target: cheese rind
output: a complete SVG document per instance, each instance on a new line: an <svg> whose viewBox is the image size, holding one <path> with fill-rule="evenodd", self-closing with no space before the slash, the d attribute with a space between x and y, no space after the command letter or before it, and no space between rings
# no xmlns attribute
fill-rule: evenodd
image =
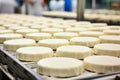
<svg viewBox="0 0 120 80"><path fill-rule="evenodd" d="M45 40L40 40L38 43L39 46L43 46L53 48L51 49L56 49L61 46L68 45L69 45L69 41L65 39L43 39Z"/></svg>
<svg viewBox="0 0 120 80"><path fill-rule="evenodd" d="M47 76L62 77L70 77L80 75L84 70L82 61L72 58L58 57L52 57L54 58L49 58L43 59L38 62L37 72L41 74L47 75Z"/></svg>
<svg viewBox="0 0 120 80"><path fill-rule="evenodd" d="M4 49L10 51L15 51L19 48L24 47L32 46L36 45L36 42L34 40L30 39L13 39L15 40L10 40L4 41L3 46Z"/></svg>
<svg viewBox="0 0 120 80"><path fill-rule="evenodd" d="M67 46L64 46L58 47L56 52L56 56L63 57L69 57L79 59L84 59L84 58L93 54L93 52L91 48L83 46L71 45Z"/></svg>
<svg viewBox="0 0 120 80"><path fill-rule="evenodd" d="M106 43L102 43L104 44L98 44L94 46L94 48L95 54L102 55L106 55L113 56L120 57L120 45L118 44Z"/></svg>
<svg viewBox="0 0 120 80"><path fill-rule="evenodd" d="M38 60L45 58L54 56L53 55L53 50L51 48L45 47L35 46L31 46L33 47L23 47L16 50L16 55L19 60L28 61L40 61Z"/></svg>
<svg viewBox="0 0 120 80"><path fill-rule="evenodd" d="M70 44L75 45L82 45L82 46L95 47L93 46L100 43L100 41L98 38L92 37L75 37L71 39L70 40Z"/></svg>
<svg viewBox="0 0 120 80"><path fill-rule="evenodd" d="M86 57L84 60L84 63L85 69L95 72L100 73L108 73L120 71L120 59L116 57L110 56L88 56L90 57Z"/></svg>

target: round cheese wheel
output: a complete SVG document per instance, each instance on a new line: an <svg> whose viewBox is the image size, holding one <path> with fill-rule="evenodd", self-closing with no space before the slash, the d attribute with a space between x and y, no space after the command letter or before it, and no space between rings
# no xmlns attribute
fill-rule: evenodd
<svg viewBox="0 0 120 80"><path fill-rule="evenodd" d="M24 29L28 29L28 27L27 27L15 26L17 27L11 26L13 27L9 27L8 29L13 30L15 32L17 31L15 30Z"/></svg>
<svg viewBox="0 0 120 80"><path fill-rule="evenodd" d="M19 39L24 37L20 34L10 33L7 34L0 34L0 43L2 43L7 40L14 39Z"/></svg>
<svg viewBox="0 0 120 80"><path fill-rule="evenodd" d="M120 36L107 35L104 35L99 37L102 44L103 43L113 43L120 44Z"/></svg>
<svg viewBox="0 0 120 80"><path fill-rule="evenodd" d="M68 45L69 45L69 41L65 39L43 39L45 40L40 40L38 43L39 46L43 46L53 48L51 49L56 49L61 46Z"/></svg>
<svg viewBox="0 0 120 80"><path fill-rule="evenodd" d="M95 72L100 73L108 73L120 71L120 59L116 57L110 56L88 56L90 57L86 57L84 60L84 65L85 69Z"/></svg>
<svg viewBox="0 0 120 80"><path fill-rule="evenodd" d="M31 46L33 47L23 47L16 50L16 56L19 60L28 61L40 61L38 60L45 58L54 56L53 55L53 50L51 48L45 47L35 46Z"/></svg>
<svg viewBox="0 0 120 80"><path fill-rule="evenodd" d="M38 41L44 39L48 39L52 37L52 35L48 33L30 33L26 34L25 38L35 39L33 40Z"/></svg>
<svg viewBox="0 0 120 80"><path fill-rule="evenodd" d="M84 70L83 64L82 61L72 58L59 57L56 57L52 58L46 58L39 61L38 64L37 72L44 75L58 77L70 77L80 75Z"/></svg>
<svg viewBox="0 0 120 80"><path fill-rule="evenodd" d="M119 56L120 58L120 45L118 44L114 44L110 43L112 44L106 43L102 43L104 44L98 44L94 46L94 48L95 54L102 55L116 56L117 58Z"/></svg>
<svg viewBox="0 0 120 80"><path fill-rule="evenodd" d="M32 33L39 32L39 30L35 29L19 29L21 30L16 30L16 33L22 34L24 36L28 33Z"/></svg>
<svg viewBox="0 0 120 80"><path fill-rule="evenodd" d="M98 37L104 34L103 32L91 31L84 31L86 32L81 32L80 31L79 36L83 36L86 37L84 36L91 37Z"/></svg>
<svg viewBox="0 0 120 80"><path fill-rule="evenodd" d="M44 28L40 30L42 31L40 32L46 32L52 34L59 32L63 32L63 29L55 28Z"/></svg>
<svg viewBox="0 0 120 80"><path fill-rule="evenodd" d="M13 33L13 30L3 29L5 30L0 30L0 34L12 33Z"/></svg>
<svg viewBox="0 0 120 80"><path fill-rule="evenodd" d="M15 51L19 48L23 47L32 46L36 45L36 42L34 40L30 39L13 39L15 40L10 40L4 41L3 46L4 49L10 51Z"/></svg>
<svg viewBox="0 0 120 80"><path fill-rule="evenodd" d="M108 27L91 27L93 28L89 28L88 30L93 31L101 31L102 33L103 30L107 30L111 28Z"/></svg>
<svg viewBox="0 0 120 80"><path fill-rule="evenodd" d="M65 39L69 40L74 37L77 37L79 35L77 33L69 32L60 32L58 33L54 33L53 36L55 38Z"/></svg>
<svg viewBox="0 0 120 80"><path fill-rule="evenodd" d="M95 47L93 46L100 43L100 41L98 38L92 37L75 37L71 39L70 40L70 44L75 45L82 45L82 46Z"/></svg>
<svg viewBox="0 0 120 80"><path fill-rule="evenodd" d="M68 28L67 27L66 32L75 32L77 33L88 30L85 28L79 28L75 27L73 28Z"/></svg>
<svg viewBox="0 0 120 80"><path fill-rule="evenodd" d="M58 47L56 52L56 56L63 57L69 57L79 59L84 59L84 58L93 54L93 52L91 48L83 46L71 45L67 46L64 46Z"/></svg>
<svg viewBox="0 0 120 80"><path fill-rule="evenodd" d="M97 27L104 27L108 25L105 23L92 23L92 26Z"/></svg>
<svg viewBox="0 0 120 80"><path fill-rule="evenodd" d="M103 30L104 34L109 35L120 35L120 30L104 30L104 32Z"/></svg>

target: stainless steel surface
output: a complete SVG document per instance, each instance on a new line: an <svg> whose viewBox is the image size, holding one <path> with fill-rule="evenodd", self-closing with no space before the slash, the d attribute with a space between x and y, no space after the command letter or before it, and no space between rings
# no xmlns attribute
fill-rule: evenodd
<svg viewBox="0 0 120 80"><path fill-rule="evenodd" d="M77 20L80 21L84 20L84 15L85 5L85 1L87 0L76 0L78 1L77 4Z"/></svg>

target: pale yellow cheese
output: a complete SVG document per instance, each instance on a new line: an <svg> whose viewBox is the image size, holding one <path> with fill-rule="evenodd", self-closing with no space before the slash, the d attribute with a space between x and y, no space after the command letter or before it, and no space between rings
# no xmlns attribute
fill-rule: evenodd
<svg viewBox="0 0 120 80"><path fill-rule="evenodd" d="M52 35L49 33L30 33L26 34L25 38L35 39L33 40L38 41L44 39L48 39L52 38Z"/></svg>
<svg viewBox="0 0 120 80"><path fill-rule="evenodd" d="M104 44L98 44L94 46L94 48L95 54L100 55L106 55L119 57L118 56L120 57L120 45L118 44L106 43L102 43Z"/></svg>
<svg viewBox="0 0 120 80"><path fill-rule="evenodd" d="M105 30L103 31L105 35L120 35L120 30Z"/></svg>
<svg viewBox="0 0 120 80"><path fill-rule="evenodd" d="M51 48L38 46L34 46L30 47L23 47L16 50L16 56L19 60L28 61L40 61L38 60L45 58L54 56L53 55L53 50Z"/></svg>
<svg viewBox="0 0 120 80"><path fill-rule="evenodd" d="M65 39L43 39L45 40L40 40L38 43L39 46L43 46L53 48L51 49L56 49L61 46L68 45L69 45L69 41Z"/></svg>
<svg viewBox="0 0 120 80"><path fill-rule="evenodd" d="M0 43L2 43L7 40L14 39L19 39L24 37L20 34L10 33L7 34L0 34Z"/></svg>
<svg viewBox="0 0 120 80"><path fill-rule="evenodd" d="M58 77L70 77L79 75L84 71L83 62L79 60L72 58L59 57L55 57L53 58L47 58L43 59L38 62L37 71L38 73L49 76Z"/></svg>
<svg viewBox="0 0 120 80"><path fill-rule="evenodd" d="M93 46L100 43L100 41L98 38L92 37L75 37L71 39L70 40L70 44L75 45L82 45L82 46L95 47Z"/></svg>
<svg viewBox="0 0 120 80"><path fill-rule="evenodd" d="M85 69L95 72L100 73L109 73L116 72L120 71L120 59L116 57L110 56L88 56L90 57L86 57L84 60L84 65Z"/></svg>
<svg viewBox="0 0 120 80"><path fill-rule="evenodd" d="M56 52L56 56L61 57L69 57L79 59L84 59L84 58L93 54L93 52L91 48L83 46L71 45L67 46L64 46L58 47Z"/></svg>
<svg viewBox="0 0 120 80"><path fill-rule="evenodd" d="M99 37L102 44L103 43L113 43L120 44L120 36L110 35L104 35Z"/></svg>
<svg viewBox="0 0 120 80"><path fill-rule="evenodd" d="M13 39L15 40L10 40L4 41L3 46L4 49L10 51L15 51L19 48L23 47L32 46L36 45L36 42L34 40L30 39Z"/></svg>
<svg viewBox="0 0 120 80"><path fill-rule="evenodd" d="M48 33L53 34L57 32L63 32L63 29L57 28L45 28L41 29L41 32L45 32Z"/></svg>

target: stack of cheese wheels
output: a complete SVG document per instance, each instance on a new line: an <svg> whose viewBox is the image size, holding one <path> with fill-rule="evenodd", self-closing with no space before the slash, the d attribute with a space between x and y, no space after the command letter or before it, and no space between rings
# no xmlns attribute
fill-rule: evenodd
<svg viewBox="0 0 120 80"><path fill-rule="evenodd" d="M13 39L15 40L10 40L4 41L3 46L4 49L10 51L15 51L19 48L23 47L32 46L36 45L36 42L34 40L30 39Z"/></svg>
<svg viewBox="0 0 120 80"><path fill-rule="evenodd" d="M21 30L16 30L16 33L22 34L24 36L28 33L32 33L39 32L39 30L35 29L19 29Z"/></svg>
<svg viewBox="0 0 120 80"><path fill-rule="evenodd" d="M5 30L0 30L0 34L12 33L13 33L13 30L3 29Z"/></svg>
<svg viewBox="0 0 120 80"><path fill-rule="evenodd" d="M58 47L56 52L56 56L63 57L69 57L79 59L84 59L84 58L93 54L93 52L91 48L83 46L71 45L67 45L69 46L64 46Z"/></svg>
<svg viewBox="0 0 120 80"><path fill-rule="evenodd" d="M108 73L120 71L120 59L116 57L110 56L88 56L90 57L86 57L84 60L84 65L85 69L95 72L100 73Z"/></svg>
<svg viewBox="0 0 120 80"><path fill-rule="evenodd" d="M51 58L46 58L39 61L38 64L37 72L41 74L47 75L47 76L62 77L70 77L79 75L84 71L83 62L79 60L72 58L58 57L55 57Z"/></svg>
<svg viewBox="0 0 120 80"><path fill-rule="evenodd" d="M43 58L52 57L53 55L53 50L51 48L45 47L35 46L31 46L33 47L23 47L16 50L16 55L19 60L28 61L38 61Z"/></svg>
<svg viewBox="0 0 120 80"><path fill-rule="evenodd" d="M70 28L68 28L67 27L66 32L75 32L77 33L88 30L85 28L72 27Z"/></svg>
<svg viewBox="0 0 120 80"><path fill-rule="evenodd" d="M52 38L52 35L49 33L30 33L26 34L25 38L35 39L33 40L38 41L44 39L48 39Z"/></svg>
<svg viewBox="0 0 120 80"><path fill-rule="evenodd" d="M110 35L104 35L99 37L102 44L103 43L113 43L120 44L120 36Z"/></svg>
<svg viewBox="0 0 120 80"><path fill-rule="evenodd" d="M92 23L92 26L97 27L104 27L108 25L105 23Z"/></svg>
<svg viewBox="0 0 120 80"><path fill-rule="evenodd" d="M7 40L14 39L19 39L24 37L20 34L10 33L7 34L0 34L0 43L2 43Z"/></svg>
<svg viewBox="0 0 120 80"><path fill-rule="evenodd" d="M70 40L70 44L73 45L79 45L91 47L95 47L93 46L100 43L100 41L98 38L92 37L75 37L71 39Z"/></svg>
<svg viewBox="0 0 120 80"><path fill-rule="evenodd" d="M102 43L104 44L98 44L94 46L94 48L95 54L102 55L116 56L117 58L119 56L120 58L120 45L119 44L115 44L109 43L111 44L107 43Z"/></svg>
<svg viewBox="0 0 120 80"><path fill-rule="evenodd" d="M105 35L120 35L120 30L105 30L103 31Z"/></svg>
<svg viewBox="0 0 120 80"><path fill-rule="evenodd" d="M63 29L55 28L44 28L40 30L42 31L40 32L44 32L52 34L59 32L63 32Z"/></svg>
<svg viewBox="0 0 120 80"><path fill-rule="evenodd" d="M68 45L69 45L69 41L65 39L43 39L45 40L40 40L38 43L39 46L43 46L53 48L51 49L56 49L61 46Z"/></svg>
<svg viewBox="0 0 120 80"><path fill-rule="evenodd" d="M58 33L54 33L53 36L55 38L65 39L69 40L74 37L77 37L79 35L77 33L69 32L60 32Z"/></svg>
<svg viewBox="0 0 120 80"><path fill-rule="evenodd" d="M81 36L86 37L84 36L89 37L98 37L104 34L103 32L95 31L86 31L84 32L79 32L79 36Z"/></svg>

